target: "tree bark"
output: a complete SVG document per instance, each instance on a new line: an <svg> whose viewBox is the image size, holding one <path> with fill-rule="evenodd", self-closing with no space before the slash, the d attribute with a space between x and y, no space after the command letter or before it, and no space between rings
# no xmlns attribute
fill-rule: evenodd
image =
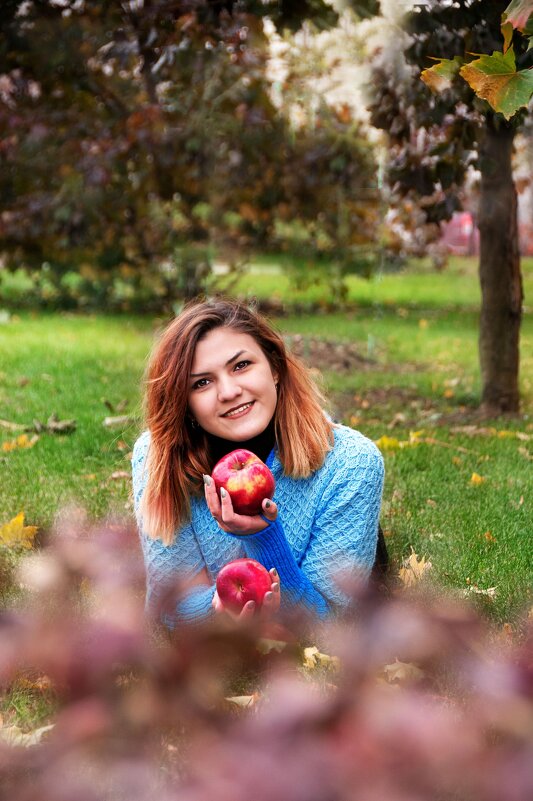
<svg viewBox="0 0 533 801"><path fill-rule="evenodd" d="M479 338L479 347L482 387L481 409L488 415L495 416L507 412L519 412L519 341L523 296L518 234L517 195L512 173L512 160L514 128L500 118L490 115L487 119L484 138L480 145L481 190L479 211L480 251L479 271L482 295Z"/></svg>

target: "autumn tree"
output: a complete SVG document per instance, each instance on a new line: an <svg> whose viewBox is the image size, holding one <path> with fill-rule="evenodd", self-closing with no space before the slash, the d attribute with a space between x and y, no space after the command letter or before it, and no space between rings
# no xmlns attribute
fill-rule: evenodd
<svg viewBox="0 0 533 801"><path fill-rule="evenodd" d="M518 112L509 119L478 97L459 72L461 65L473 58L469 54L491 54L502 49L502 15L509 3L484 0L459 0L445 3L429 0L416 6L403 18L402 31L397 30L395 40L399 58L392 57L384 48L373 56L373 97L371 109L373 124L387 131L390 141L389 180L402 195L421 198L426 218L430 223L445 220L460 206L460 191L470 167L477 168L481 173L478 221L480 232L480 253L479 270L482 296L479 343L482 384L482 410L490 415L519 411L519 340L523 297L517 225L517 193L513 178L512 159L514 138L524 119L525 111ZM420 78L420 73L444 58L456 65L447 71L445 89L435 95ZM521 70L531 65L532 55L523 36L511 30L508 34L512 41L516 64Z"/></svg>
<svg viewBox="0 0 533 801"><path fill-rule="evenodd" d="M348 164L367 163L368 155L346 145L345 132L353 125L340 120L320 131L315 144L311 131L298 138L272 103L265 73L267 54L263 17L281 29L297 29L304 19L331 26L338 16L326 2L223 2L156 0L6 0L2 7L2 38L0 42L0 250L8 267L23 264L41 271L43 264L58 277L72 279L72 268L87 282L118 269L121 276L137 276L140 282L146 267L167 260L170 268L158 280L181 281L185 295L199 290L193 272L209 246L221 249L226 257L280 240L274 224L278 216L317 216L317 209L290 172L305 165L322 170L315 202L325 208L324 190L337 191L341 150L351 176L362 172ZM167 290L164 285L153 289L161 294Z"/></svg>

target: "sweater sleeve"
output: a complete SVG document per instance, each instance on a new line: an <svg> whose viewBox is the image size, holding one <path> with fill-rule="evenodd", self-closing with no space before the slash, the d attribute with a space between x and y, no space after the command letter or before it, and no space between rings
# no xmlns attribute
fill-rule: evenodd
<svg viewBox="0 0 533 801"><path fill-rule="evenodd" d="M146 459L150 442L149 433L145 431L134 445L132 460L132 475L134 508L142 549L146 573L146 612L152 616L159 616L164 625L173 629L178 621L189 622L200 622L213 614L211 603L214 595L215 585L195 584L195 579L206 566L191 525L184 526L178 533L171 545L165 545L161 540L152 538L144 529L141 508L141 500L147 482ZM171 609L165 599L173 596L176 586L180 581L185 582L188 587L178 601L173 603Z"/></svg>
<svg viewBox="0 0 533 801"><path fill-rule="evenodd" d="M316 512L310 541L302 560L301 566L312 583L319 587L327 599L335 606L344 607L349 600L339 587L337 576L343 572L358 573L366 578L370 574L375 558L384 476L383 457L374 443L356 431L357 436L343 439L336 450L335 459L328 473L326 485Z"/></svg>
<svg viewBox="0 0 533 801"><path fill-rule="evenodd" d="M280 577L282 608L289 608L296 605L303 605L310 611L322 618L328 615L329 609L328 603L299 566L287 541L281 520L279 519L269 524L266 529L256 534L244 536L232 535L237 536L242 542L247 556L256 560L269 570L275 567Z"/></svg>

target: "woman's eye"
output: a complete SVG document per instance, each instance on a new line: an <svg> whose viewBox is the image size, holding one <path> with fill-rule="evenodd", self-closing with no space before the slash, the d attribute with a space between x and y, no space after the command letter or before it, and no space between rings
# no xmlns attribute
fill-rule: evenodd
<svg viewBox="0 0 533 801"><path fill-rule="evenodd" d="M235 365L235 369L242 369L245 367L246 367L252 363L248 360L242 360Z"/></svg>
<svg viewBox="0 0 533 801"><path fill-rule="evenodd" d="M201 389L208 385L208 379L204 378L197 380L192 386L192 390Z"/></svg>

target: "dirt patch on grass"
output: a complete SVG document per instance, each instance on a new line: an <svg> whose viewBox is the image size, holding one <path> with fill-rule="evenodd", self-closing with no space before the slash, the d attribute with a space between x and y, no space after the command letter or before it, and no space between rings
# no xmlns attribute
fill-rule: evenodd
<svg viewBox="0 0 533 801"><path fill-rule="evenodd" d="M323 372L328 371L344 374L363 371L383 371L395 373L416 372L424 371L427 367L423 364L404 363L396 364L383 363L374 358L362 355L359 343L328 340L317 337L311 337L298 334L285 336L285 342L292 353L303 361L309 367Z"/></svg>

